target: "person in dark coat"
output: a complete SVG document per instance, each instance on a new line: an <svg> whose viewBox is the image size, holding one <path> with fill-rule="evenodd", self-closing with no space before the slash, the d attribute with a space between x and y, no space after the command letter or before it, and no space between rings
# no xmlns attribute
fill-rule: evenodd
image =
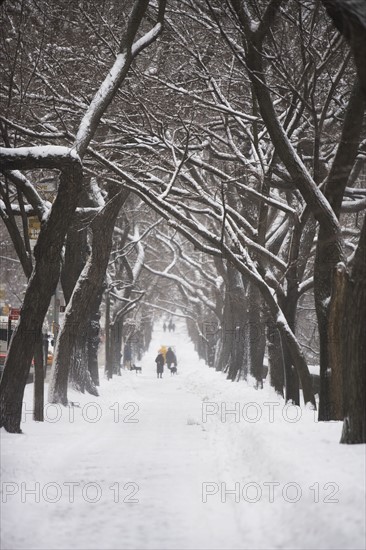
<svg viewBox="0 0 366 550"><path fill-rule="evenodd" d="M165 362L163 354L159 351L159 352L155 360L157 367L157 376L158 378L162 378L162 375L164 371L164 364Z"/></svg>
<svg viewBox="0 0 366 550"><path fill-rule="evenodd" d="M177 361L176 355L175 354L171 347L169 347L166 354L166 361L168 369L171 370L172 373L176 373ZM173 364L173 368L172 366Z"/></svg>

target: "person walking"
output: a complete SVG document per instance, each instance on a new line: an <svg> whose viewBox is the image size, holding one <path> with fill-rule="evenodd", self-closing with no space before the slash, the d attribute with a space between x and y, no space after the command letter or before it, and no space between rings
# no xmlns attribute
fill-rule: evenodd
<svg viewBox="0 0 366 550"><path fill-rule="evenodd" d="M163 355L164 363L166 362L166 358L167 348L168 350L167 346L163 345L162 345L158 352L159 353L161 353Z"/></svg>
<svg viewBox="0 0 366 550"><path fill-rule="evenodd" d="M177 370L177 359L175 354L171 347L169 347L166 353L166 361L168 369L170 370L172 374L176 374Z"/></svg>
<svg viewBox="0 0 366 550"><path fill-rule="evenodd" d="M155 360L155 362L157 366L157 378L162 378L162 375L164 371L164 367L165 359L160 349Z"/></svg>

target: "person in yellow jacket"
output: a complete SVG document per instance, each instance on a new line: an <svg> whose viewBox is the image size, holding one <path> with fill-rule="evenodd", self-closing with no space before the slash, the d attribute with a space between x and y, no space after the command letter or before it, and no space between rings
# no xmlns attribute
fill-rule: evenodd
<svg viewBox="0 0 366 550"><path fill-rule="evenodd" d="M158 353L161 353L163 355L164 359L164 364L166 361L166 354L168 349L167 346L161 346L161 348L160 348Z"/></svg>

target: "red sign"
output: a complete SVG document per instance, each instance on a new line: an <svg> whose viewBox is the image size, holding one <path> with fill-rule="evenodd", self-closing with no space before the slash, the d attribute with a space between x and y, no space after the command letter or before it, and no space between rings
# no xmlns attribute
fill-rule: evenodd
<svg viewBox="0 0 366 550"><path fill-rule="evenodd" d="M20 316L20 308L10 308L9 315L9 319L12 320L18 320Z"/></svg>

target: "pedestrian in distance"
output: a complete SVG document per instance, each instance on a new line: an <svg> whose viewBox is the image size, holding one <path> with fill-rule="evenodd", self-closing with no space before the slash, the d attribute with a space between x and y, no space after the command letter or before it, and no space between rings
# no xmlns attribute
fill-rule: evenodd
<svg viewBox="0 0 366 550"><path fill-rule="evenodd" d="M157 366L157 378L162 378L162 375L164 371L164 367L165 361L164 357L160 349L155 360L155 362Z"/></svg>
<svg viewBox="0 0 366 550"><path fill-rule="evenodd" d="M177 359L175 354L171 347L169 347L166 353L166 361L168 369L170 370L172 375L177 373Z"/></svg>
<svg viewBox="0 0 366 550"><path fill-rule="evenodd" d="M166 327L167 329L166 324L164 321L163 328L164 332L166 332Z"/></svg>
<svg viewBox="0 0 366 550"><path fill-rule="evenodd" d="M162 345L158 352L162 354L164 359L164 363L166 362L166 358L167 348L168 350L167 346L163 345Z"/></svg>

